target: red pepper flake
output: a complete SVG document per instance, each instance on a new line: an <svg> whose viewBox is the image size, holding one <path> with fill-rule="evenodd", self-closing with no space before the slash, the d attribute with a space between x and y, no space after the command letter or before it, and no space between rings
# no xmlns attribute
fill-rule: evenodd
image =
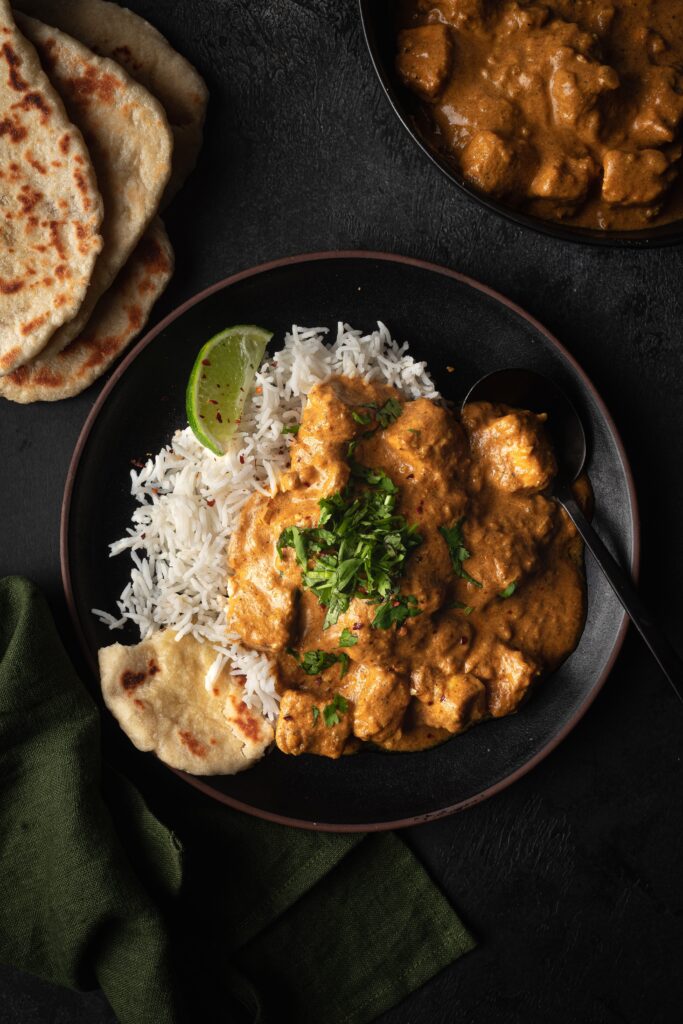
<svg viewBox="0 0 683 1024"><path fill-rule="evenodd" d="M214 507L215 505L215 499L207 499L207 505L210 507Z"/></svg>
<svg viewBox="0 0 683 1024"><path fill-rule="evenodd" d="M142 460L135 458L130 460L130 464L135 467L138 468L144 468L145 463Z"/></svg>
<svg viewBox="0 0 683 1024"><path fill-rule="evenodd" d="M414 474L410 473L412 474L408 474L406 478L407 480L411 480L414 479Z"/></svg>
<svg viewBox="0 0 683 1024"><path fill-rule="evenodd" d="M241 418L237 418L235 421L235 422L238 426L241 422Z"/></svg>
<svg viewBox="0 0 683 1024"><path fill-rule="evenodd" d="M201 361L201 365L208 366L212 365L211 364L210 360L206 359L204 359Z"/></svg>
<svg viewBox="0 0 683 1024"><path fill-rule="evenodd" d="M255 389L255 393L259 395L262 394L263 390L262 386L257 386Z"/></svg>
<svg viewBox="0 0 683 1024"><path fill-rule="evenodd" d="M212 399L208 399L209 403L212 404L216 405L218 404L217 400Z"/></svg>
<svg viewBox="0 0 683 1024"><path fill-rule="evenodd" d="M363 627L361 622L357 622L352 626L353 630L359 630Z"/></svg>
<svg viewBox="0 0 683 1024"><path fill-rule="evenodd" d="M216 414L216 418L219 423L223 423L222 418L220 411L217 411Z"/></svg>
<svg viewBox="0 0 683 1024"><path fill-rule="evenodd" d="M244 465L245 464L245 460L244 455L240 454L239 456L239 460L240 464Z"/></svg>
<svg viewBox="0 0 683 1024"><path fill-rule="evenodd" d="M218 697L220 695L220 691L218 687L214 686L213 688L213 692L214 696Z"/></svg>

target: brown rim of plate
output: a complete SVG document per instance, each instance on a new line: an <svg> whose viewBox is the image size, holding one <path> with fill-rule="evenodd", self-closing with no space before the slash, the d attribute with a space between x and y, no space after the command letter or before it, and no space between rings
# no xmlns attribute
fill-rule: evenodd
<svg viewBox="0 0 683 1024"><path fill-rule="evenodd" d="M633 517L631 573L637 582L640 568L640 518L632 471L618 430L598 391L570 352L537 320L516 304L493 289L451 269L419 259L382 252L359 250L339 250L303 254L277 259L231 275L213 284L179 306L144 336L112 373L95 402L80 432L67 474L61 510L60 533L60 556L62 580L69 612L84 656L97 676L97 666L85 638L75 604L69 564L68 528L73 488L80 459L92 427L109 395L134 360L165 328L192 307L211 295L247 278L288 265L324 260L351 259L379 260L412 266L448 277L477 290L511 310L532 326L571 364L598 407L614 438L625 473ZM376 832L422 824L454 814L497 794L525 775L552 752L580 721L599 693L611 671L622 647L629 623L628 615L623 611L622 622L607 665L585 701L559 732L534 757L508 776L471 798L432 812L407 818L363 825L313 822L268 812L222 793L198 777L167 766L178 776L205 794L233 808L271 822L310 830L343 833Z"/></svg>

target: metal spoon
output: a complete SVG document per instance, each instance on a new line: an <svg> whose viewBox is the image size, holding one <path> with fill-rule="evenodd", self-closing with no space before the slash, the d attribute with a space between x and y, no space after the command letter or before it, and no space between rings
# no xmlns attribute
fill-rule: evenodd
<svg viewBox="0 0 683 1024"><path fill-rule="evenodd" d="M487 374L471 388L463 403L486 401L548 414L546 427L553 443L559 469L551 487L552 495L566 510L627 613L638 630L679 698L683 701L683 664L640 600L629 577L619 565L586 518L574 497L571 486L583 469L587 448L585 432L580 418L571 402L559 387L543 375L524 369L507 369Z"/></svg>

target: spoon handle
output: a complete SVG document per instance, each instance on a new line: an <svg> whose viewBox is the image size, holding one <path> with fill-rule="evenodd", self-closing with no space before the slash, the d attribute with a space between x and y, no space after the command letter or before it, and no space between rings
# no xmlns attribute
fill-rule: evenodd
<svg viewBox="0 0 683 1024"><path fill-rule="evenodd" d="M683 663L640 600L629 577L618 564L585 516L574 498L569 486L563 484L557 488L556 496L566 510L632 621L640 633L680 700L683 701Z"/></svg>

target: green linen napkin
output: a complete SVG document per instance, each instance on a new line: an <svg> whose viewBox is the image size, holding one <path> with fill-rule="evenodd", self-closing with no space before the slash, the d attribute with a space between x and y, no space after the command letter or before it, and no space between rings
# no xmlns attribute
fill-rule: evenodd
<svg viewBox="0 0 683 1024"><path fill-rule="evenodd" d="M414 857L395 835L345 836L303 832L253 819L208 800L151 761L145 796L101 760L99 710L73 671L43 597L29 581L14 577L0 581L0 960L69 987L102 987L121 1024L182 1024L197 1021L296 1021L302 1024L364 1024L391 1006L474 945L471 937Z"/></svg>

